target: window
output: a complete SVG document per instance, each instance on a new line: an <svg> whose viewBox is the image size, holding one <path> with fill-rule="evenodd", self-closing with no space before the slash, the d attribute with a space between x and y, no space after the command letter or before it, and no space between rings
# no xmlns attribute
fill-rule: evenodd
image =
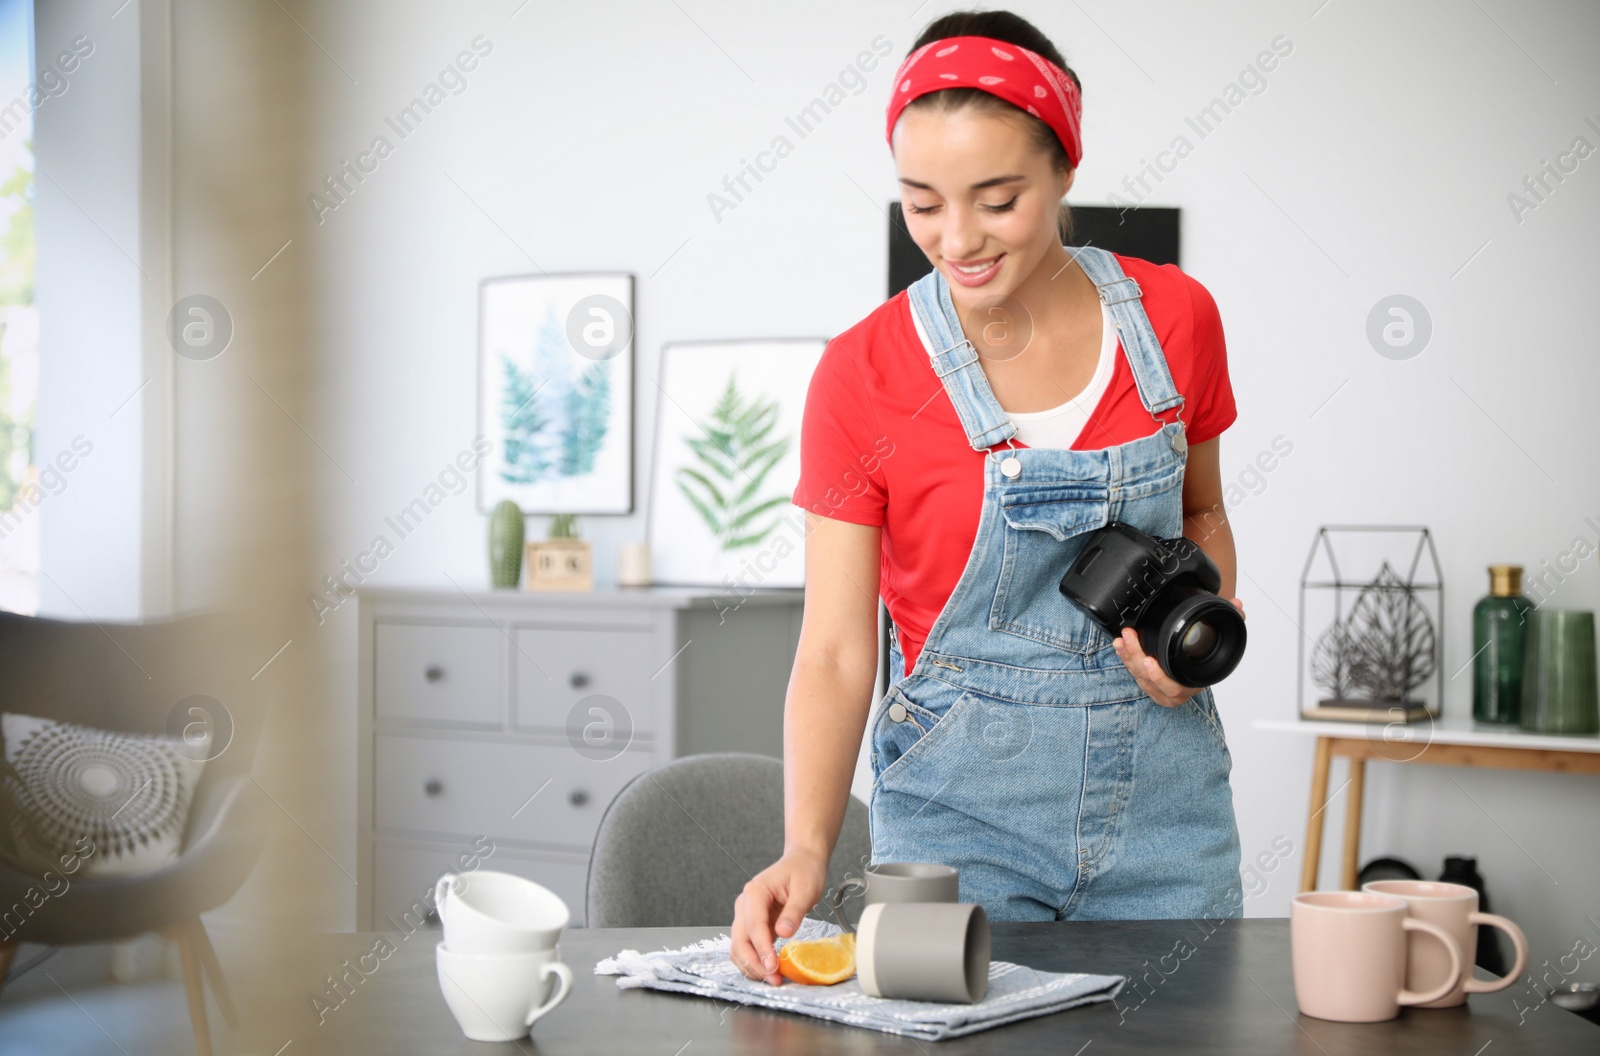
<svg viewBox="0 0 1600 1056"><path fill-rule="evenodd" d="M32 75L32 5L26 0L0 0L0 609L32 614L39 610L39 519L35 512L43 495L33 454L33 434L38 383L38 316L33 300L36 256L32 137L32 111L47 90Z"/></svg>

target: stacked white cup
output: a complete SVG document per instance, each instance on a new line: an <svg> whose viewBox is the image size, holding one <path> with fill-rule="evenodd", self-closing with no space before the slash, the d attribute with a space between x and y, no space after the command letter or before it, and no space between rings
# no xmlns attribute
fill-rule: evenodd
<svg viewBox="0 0 1600 1056"><path fill-rule="evenodd" d="M445 934L436 951L439 982L446 1002L469 1040L500 1042L526 1038L534 1022L559 1004L569 993L573 979L570 969L559 961L558 938L570 919L568 907L557 895L536 883L508 873L480 870L467 875L444 874L435 885L436 904Z"/></svg>

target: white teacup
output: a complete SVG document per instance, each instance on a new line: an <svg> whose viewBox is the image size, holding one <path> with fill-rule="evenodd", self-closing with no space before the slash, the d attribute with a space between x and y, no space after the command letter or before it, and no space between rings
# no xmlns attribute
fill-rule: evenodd
<svg viewBox="0 0 1600 1056"><path fill-rule="evenodd" d="M467 875L444 874L437 882L435 890L437 910L444 930L445 944L456 953L499 953L548 951L555 947L571 916L563 899L543 886L513 874L480 869Z"/></svg>
<svg viewBox="0 0 1600 1056"><path fill-rule="evenodd" d="M436 946L437 973L444 999L468 1039L496 1043L526 1037L533 1023L560 1003L569 994L574 977L567 966L559 962L557 949L519 953L455 953L442 942Z"/></svg>

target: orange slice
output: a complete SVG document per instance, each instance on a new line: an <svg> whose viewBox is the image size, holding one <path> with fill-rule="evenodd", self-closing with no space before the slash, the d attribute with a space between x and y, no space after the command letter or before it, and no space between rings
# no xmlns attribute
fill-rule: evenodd
<svg viewBox="0 0 1600 1056"><path fill-rule="evenodd" d="M843 933L829 938L788 942L779 950L779 972L785 978L798 983L814 985L832 985L848 979L855 974L855 934Z"/></svg>

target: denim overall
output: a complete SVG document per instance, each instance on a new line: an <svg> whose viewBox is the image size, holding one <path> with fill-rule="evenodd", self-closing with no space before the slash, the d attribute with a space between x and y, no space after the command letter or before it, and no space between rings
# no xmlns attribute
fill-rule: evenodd
<svg viewBox="0 0 1600 1056"><path fill-rule="evenodd" d="M873 777L870 818L874 861L930 861L959 867L961 901L981 903L992 920L1212 918L1241 916L1240 848L1230 787L1231 757L1209 687L1176 708L1160 706L1142 692L1112 646L1113 638L1057 588L1090 532L1116 519L1159 538L1181 535L1186 441L1182 422L1159 417L1182 403L1140 299L1141 290L1106 250L1068 247L1112 312L1142 400L1158 427L1144 438L1098 451L1002 447L1017 431L993 395L973 345L965 339L943 275L936 269L909 287L909 299L935 349L933 363L974 449L987 452L981 521L965 569L927 637L914 672L906 677L896 629L891 622L890 687L869 726Z"/></svg>

